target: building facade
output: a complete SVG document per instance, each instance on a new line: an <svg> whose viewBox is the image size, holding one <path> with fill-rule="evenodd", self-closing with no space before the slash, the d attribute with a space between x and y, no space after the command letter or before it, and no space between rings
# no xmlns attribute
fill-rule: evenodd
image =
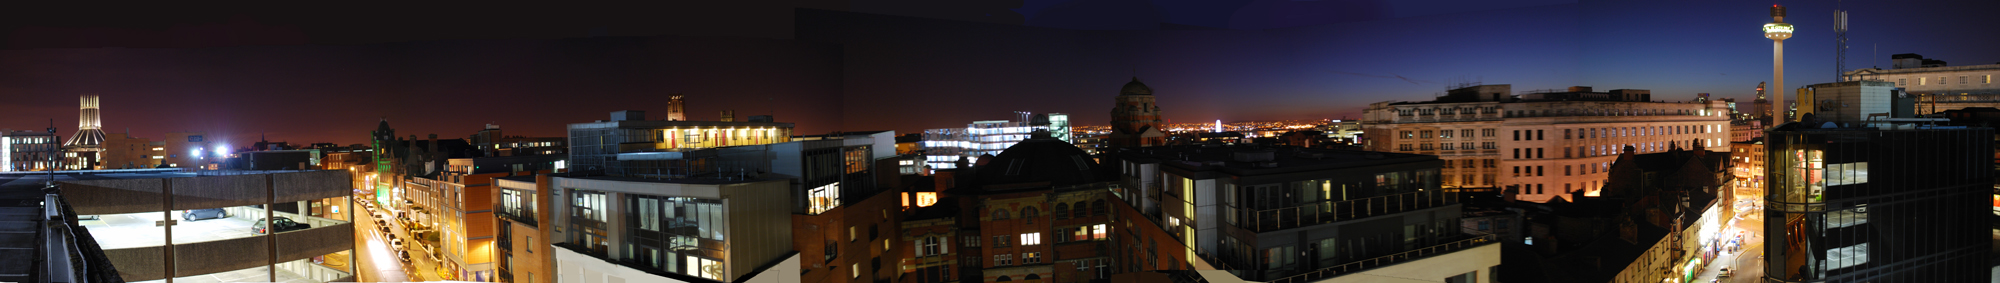
<svg viewBox="0 0 2000 283"><path fill-rule="evenodd" d="M1028 139L1031 133L1040 130L1050 130L1049 125L1043 124L1039 125L1025 121L1017 121L995 120L996 121L976 121L963 128L928 129L924 132L922 146L925 157L925 165L933 169L950 169L957 168L956 163L962 159L970 163L977 163L979 158L993 156L1023 140Z"/></svg>
<svg viewBox="0 0 2000 283"><path fill-rule="evenodd" d="M1869 68L1843 72L1843 82L1862 81L1885 82L1904 89L1918 100L1914 107L1918 114L1929 114L1970 107L2000 107L2000 84L1995 84L1995 76L2000 74L2000 64L1953 66L1947 66L1944 61L1924 58L1917 54L1898 54L1890 56L1895 65L1891 69Z"/></svg>
<svg viewBox="0 0 2000 283"><path fill-rule="evenodd" d="M1160 184L1136 190L1136 199L1158 205L1142 205L1155 213L1179 241L1193 244L1186 253L1205 255L1217 269L1229 270L1240 280L1279 282L1338 282L1371 280L1347 275L1349 271L1364 269L1395 269L1415 262L1375 260L1385 256L1400 255L1408 258L1449 257L1462 262L1399 274L1417 278L1458 278L1472 282L1493 282L1489 271L1499 263L1496 236L1461 234L1461 209L1457 192L1439 189L1441 160L1433 155L1281 147L1277 148L1189 146L1174 146L1124 150L1121 154L1124 180L1142 180L1155 175Z"/></svg>
<svg viewBox="0 0 2000 283"><path fill-rule="evenodd" d="M59 160L51 159L60 154L60 140L53 133L30 130L26 131L16 131L9 129L0 129L0 171L32 171L51 170Z"/></svg>
<svg viewBox="0 0 2000 283"><path fill-rule="evenodd" d="M1801 101L1835 101L1820 107L1800 107L1800 122L1789 123L1771 130L1765 141L1765 176L1769 177L1764 197L1765 231L1771 231L1765 239L1765 280L1784 282L1861 281L1932 282L1983 282L1991 280L1987 258L1991 244L1987 227L1993 181L1992 128L1922 125L1947 119L1912 119L1914 114L1897 108L1881 115L1859 115L1910 99L1887 82L1861 81L1811 85L1801 90Z"/></svg>
<svg viewBox="0 0 2000 283"><path fill-rule="evenodd" d="M747 122L645 120L644 111L628 110L613 112L610 120L568 125L570 156L567 170L572 172L589 171L602 171L611 175L650 174L672 175L681 173L663 171L655 172L626 172L627 168L615 165L621 153L657 152L663 155L677 155L681 152L708 148L779 143L790 141L793 124L772 122L770 116L754 116Z"/></svg>
<svg viewBox="0 0 2000 283"><path fill-rule="evenodd" d="M422 227L440 236L438 241L432 242L425 238L417 240L435 247L443 273L452 275L451 280L479 282L495 282L497 277L495 242L497 231L494 204L500 190L492 185L495 178L560 172L557 165L566 156L558 155L532 155L526 156L465 158L452 158L441 173L434 176L412 177L406 186L414 205L423 209L412 209Z"/></svg>
<svg viewBox="0 0 2000 283"><path fill-rule="evenodd" d="M1111 131L1106 138L1106 145L1110 147L1140 147L1165 145L1166 134L1162 126L1166 124L1153 95L1153 91L1135 77L1120 90L1119 95L1114 98L1114 107L1111 111Z"/></svg>
<svg viewBox="0 0 2000 283"><path fill-rule="evenodd" d="M1647 90L1615 90L1594 93L1589 87L1573 87L1566 91L1536 90L1513 96L1509 85L1479 85L1452 90L1444 97L1428 102L1375 102L1366 111L1364 148L1373 151L1438 155L1444 162L1440 185L1448 188L1497 187L1510 191L1515 199L1542 203L1577 191L1594 192L1603 186L1604 174L1620 148L1630 145L1644 153L1663 152L1674 146L1720 151L1728 149L1730 118L1723 102L1700 99L1677 102L1654 102Z"/></svg>

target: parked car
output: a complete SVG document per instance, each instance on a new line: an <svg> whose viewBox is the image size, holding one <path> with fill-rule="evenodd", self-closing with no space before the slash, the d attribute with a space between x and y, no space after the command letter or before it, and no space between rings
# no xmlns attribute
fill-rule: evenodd
<svg viewBox="0 0 2000 283"><path fill-rule="evenodd" d="M392 247L398 250L402 250L404 247L403 242L401 239L397 238L391 238L391 243Z"/></svg>
<svg viewBox="0 0 2000 283"><path fill-rule="evenodd" d="M253 226L252 229L255 234L265 234L271 232L266 230L275 230L275 232L281 232L309 228L309 225L297 223L286 217L276 217L269 222L276 228L272 229L266 229L265 223L264 219L258 219Z"/></svg>
<svg viewBox="0 0 2000 283"><path fill-rule="evenodd" d="M408 251L399 250L397 251L399 259L399 260L403 262L404 263L409 263L412 261L411 257L408 252Z"/></svg>
<svg viewBox="0 0 2000 283"><path fill-rule="evenodd" d="M1733 274L1729 268L1725 267L1721 268L1718 277L1731 277Z"/></svg>
<svg viewBox="0 0 2000 283"><path fill-rule="evenodd" d="M188 221L223 218L227 216L226 210L219 208L213 208L211 209L202 209L188 210L183 214L183 218Z"/></svg>

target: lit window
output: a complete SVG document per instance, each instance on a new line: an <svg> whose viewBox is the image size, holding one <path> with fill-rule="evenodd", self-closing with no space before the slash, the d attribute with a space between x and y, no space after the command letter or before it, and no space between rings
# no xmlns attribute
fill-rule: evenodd
<svg viewBox="0 0 2000 283"><path fill-rule="evenodd" d="M1021 234L1020 238L1020 245L1028 246L1029 245L1039 245L1041 242L1040 232L1034 233L1027 233Z"/></svg>

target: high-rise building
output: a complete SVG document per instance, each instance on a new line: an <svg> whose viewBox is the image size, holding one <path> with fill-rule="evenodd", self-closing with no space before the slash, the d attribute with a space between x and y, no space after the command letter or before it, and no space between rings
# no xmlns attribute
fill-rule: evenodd
<svg viewBox="0 0 2000 283"><path fill-rule="evenodd" d="M1765 139L1765 176L1770 176L1765 194L1765 279L1789 282L1822 281L1980 282L1990 281L1988 213L1993 174L1991 164L1993 131L1989 128L1925 125L1942 119L1913 118L1912 111L1882 106L1913 100L1888 82L1852 81L1812 85L1801 89L1800 121L1774 128Z"/></svg>
<svg viewBox="0 0 2000 283"><path fill-rule="evenodd" d="M1447 188L1473 188L1496 187L1513 192L1513 199L1542 203L1580 190L1592 195L1603 185L1609 165L1624 146L1633 146L1641 153L1663 152L1675 147L1717 151L1728 150L1729 114L1723 102L1700 99L1674 102L1654 102L1648 90L1621 89L1595 93L1590 87L1574 87L1564 90L1535 90L1512 96L1510 85L1477 85L1451 90L1445 97L1423 102L1384 102L1371 104L1365 113L1363 148L1374 151L1437 155L1445 161L1440 184Z"/></svg>
<svg viewBox="0 0 2000 283"><path fill-rule="evenodd" d="M1131 82L1127 83L1115 98L1114 108L1111 112L1111 125L1112 131L1105 141L1109 147L1140 147L1164 145L1166 135L1161 127L1165 124L1158 106L1153 95L1153 90L1134 77Z"/></svg>

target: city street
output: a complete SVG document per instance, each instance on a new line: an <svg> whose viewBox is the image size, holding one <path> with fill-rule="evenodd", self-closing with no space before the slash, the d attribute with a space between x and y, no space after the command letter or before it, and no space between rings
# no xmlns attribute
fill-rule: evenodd
<svg viewBox="0 0 2000 283"><path fill-rule="evenodd" d="M356 244L358 251L357 260L363 263L357 265L359 270L358 281L369 282L387 282L420 281L411 279L407 274L405 265L396 259L396 254L386 238L375 223L371 213L357 213L363 221L354 222L361 242ZM366 207L357 205L356 207Z"/></svg>
<svg viewBox="0 0 2000 283"><path fill-rule="evenodd" d="M1741 204L1726 206L1736 210L1738 217L1729 223L1719 244L1725 245L1739 233L1743 234L1741 249L1729 253L1725 248L1725 253L1717 256L1714 263L1706 267L1704 271L1695 276L1697 282L1758 282L1763 275L1763 263L1758 257L1763 254L1763 217L1761 207L1756 205L1761 196L1749 196L1739 191L1738 200L1748 200ZM1727 268L1733 272L1729 277L1720 277L1722 268Z"/></svg>

